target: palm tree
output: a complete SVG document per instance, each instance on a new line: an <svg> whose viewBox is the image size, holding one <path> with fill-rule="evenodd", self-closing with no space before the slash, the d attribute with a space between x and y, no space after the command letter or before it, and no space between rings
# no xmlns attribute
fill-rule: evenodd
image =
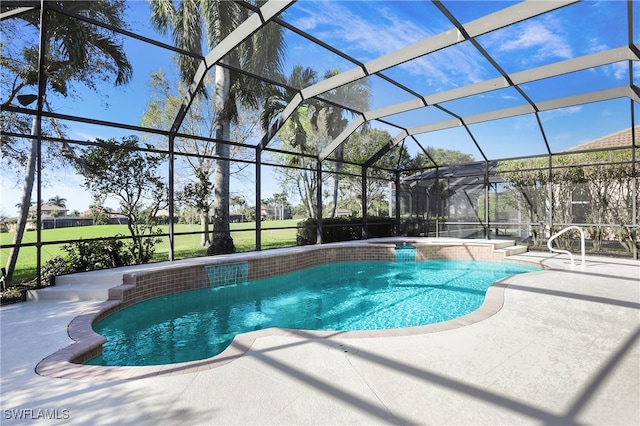
<svg viewBox="0 0 640 426"><path fill-rule="evenodd" d="M90 87L95 87L95 81L109 74L115 74L115 85L127 84L132 75L132 68L121 45L117 44L112 33L91 24L48 10L45 16L46 22L44 38L46 46L28 46L23 49L22 68L13 69L16 78L7 98L2 105L10 105L23 89L43 84L44 94L49 89L67 97L70 82L74 81L86 84ZM37 135L40 129L34 117L31 133L31 146L28 156L21 208L13 243L6 267L7 272L6 281L11 282L27 220L30 202L35 178L37 149ZM55 6L69 12L94 18L120 28L124 27L122 15L125 4L124 0L103 0L88 2L62 1L56 2ZM33 10L17 16L25 25L40 29L39 10ZM39 49L45 49L44 64L38 64ZM43 69L44 74L40 80L38 69ZM37 100L43 105L45 98Z"/></svg>
<svg viewBox="0 0 640 426"><path fill-rule="evenodd" d="M283 86L272 86L269 90L265 99L265 104L260 117L262 129L267 132L273 120L281 114L299 90L309 86L317 82L317 75L315 71L309 67L305 68L297 64L293 69L289 77L285 77L281 75L276 78L283 83ZM301 122L300 107L292 113L289 119L292 124L295 136L293 146L299 149L301 153L305 153L306 149L306 132Z"/></svg>
<svg viewBox="0 0 640 426"><path fill-rule="evenodd" d="M359 111L365 111L369 110L369 102L371 95L371 90L369 80L361 79L336 88L329 92L327 97L340 105L344 105ZM335 106L331 104L326 104L323 108L326 116L328 132L331 139L337 138L347 126L348 122L344 115L344 109ZM336 162L336 166L334 178L333 199L333 203L331 217L335 217L337 205L340 174L343 168L343 162L344 148L342 144L334 151ZM327 79L339 74L339 69L333 69L326 72L324 78Z"/></svg>
<svg viewBox="0 0 640 426"><path fill-rule="evenodd" d="M266 132L272 123L283 111L300 89L310 86L317 82L317 73L312 69L299 66L294 67L291 73L288 77L281 76L277 79L283 83L283 87L272 87L270 92L266 98L264 108L260 118L262 129ZM307 133L302 122L303 112L308 112L308 108L297 108L289 118L294 136L291 145L302 154L306 154L308 150ZM305 169L300 169L301 177L303 182L305 206L309 217L316 217L316 211L312 197L315 193L315 186L312 178ZM312 109L310 120L315 122L317 118L317 104L312 101L308 104ZM291 165L301 166L300 161L304 161L304 157L291 156Z"/></svg>
<svg viewBox="0 0 640 426"><path fill-rule="evenodd" d="M67 199L61 197L57 195L48 200L47 202L50 204L60 207L65 208Z"/></svg>
<svg viewBox="0 0 640 426"><path fill-rule="evenodd" d="M264 87L259 81L229 70L229 65L266 76L274 76L280 69L284 51L283 31L279 25L266 25L213 67L216 82L213 103L216 111L215 136L217 140L230 140L230 124L237 119L239 103L256 108L264 92ZM150 0L152 15L151 19L156 29L166 34L170 32L177 47L201 55L205 36L208 49L212 49L233 31L242 22L248 17L249 10L235 2L223 0L200 0L182 1L176 6L173 0ZM212 246L222 246L221 252L229 252L234 250L229 230L229 161L230 145L223 143L216 143L215 154L219 159L214 172L214 213L213 217L214 233ZM190 85L193 80L200 61L181 54L177 59L183 81ZM260 0L258 6L265 2Z"/></svg>

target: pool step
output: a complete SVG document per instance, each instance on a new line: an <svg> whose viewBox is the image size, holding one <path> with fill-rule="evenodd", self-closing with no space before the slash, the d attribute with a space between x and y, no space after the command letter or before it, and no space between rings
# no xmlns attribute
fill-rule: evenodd
<svg viewBox="0 0 640 426"><path fill-rule="evenodd" d="M170 262L164 262L139 265L134 265L123 267L70 274L56 277L56 285L36 290L29 290L27 293L27 300L78 300L103 301L109 298L109 289L123 284L123 275L127 273L133 273L151 269L155 269L163 267L173 267L176 265L182 265L202 262L201 258L192 258Z"/></svg>
<svg viewBox="0 0 640 426"><path fill-rule="evenodd" d="M503 249L513 247L515 246L515 241L513 240L484 240L486 241L490 244L492 244L494 248L494 250Z"/></svg>
<svg viewBox="0 0 640 426"><path fill-rule="evenodd" d="M506 257L507 257L520 254L525 253L529 250L527 246L512 245L511 246L501 247L494 250L496 252L502 252L505 258Z"/></svg>
<svg viewBox="0 0 640 426"><path fill-rule="evenodd" d="M75 283L72 285L58 285L35 290L29 290L27 293L27 300L76 300L103 301L108 299L108 289L118 285L113 282L103 283L83 284Z"/></svg>
<svg viewBox="0 0 640 426"><path fill-rule="evenodd" d="M31 290L27 292L27 300L95 300L99 301L108 299L108 289L122 284L122 276L125 268L115 268L102 270L63 275L56 277L56 285L36 290Z"/></svg>

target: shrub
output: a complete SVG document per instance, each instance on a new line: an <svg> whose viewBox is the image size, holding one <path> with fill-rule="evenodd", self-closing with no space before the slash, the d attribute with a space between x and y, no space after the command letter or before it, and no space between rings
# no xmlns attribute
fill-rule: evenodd
<svg viewBox="0 0 640 426"><path fill-rule="evenodd" d="M63 275L75 272L72 268L71 264L66 259L61 256L57 256L47 261L42 267L41 270L41 276L42 282L53 286L55 277L59 275Z"/></svg>
<svg viewBox="0 0 640 426"><path fill-rule="evenodd" d="M322 239L323 243L358 240L362 239L362 218L322 218ZM367 217L367 234L368 238L373 238L390 236L394 236L395 224L395 218L371 217ZM306 245L315 244L317 239L317 219L308 219L298 223L297 245Z"/></svg>
<svg viewBox="0 0 640 426"><path fill-rule="evenodd" d="M26 289L23 289L15 287L10 287L0 292L0 303L4 305L5 304L24 301L26 300Z"/></svg>
<svg viewBox="0 0 640 426"><path fill-rule="evenodd" d="M129 265L135 263L132 255L130 251L125 245L122 240L115 238L104 239L106 240L84 241L77 241L63 246L62 248L67 254L65 257L57 256L51 259L43 265L41 273L43 282L47 282L53 285L53 277L66 274L119 267Z"/></svg>

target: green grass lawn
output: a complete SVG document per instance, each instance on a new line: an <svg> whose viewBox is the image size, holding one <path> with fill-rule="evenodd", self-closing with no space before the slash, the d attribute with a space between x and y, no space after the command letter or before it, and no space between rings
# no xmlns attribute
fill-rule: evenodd
<svg viewBox="0 0 640 426"><path fill-rule="evenodd" d="M61 249L64 244L57 242L81 239L101 238L114 236L118 234L129 235L127 225L98 225L90 226L42 230L41 235L42 243L53 243L42 246L41 255L43 265L47 260L66 253ZM261 241L262 249L295 246L298 220L286 220L282 221L262 221ZM175 235L174 254L176 259L188 258L206 255L206 248L200 245L201 234ZM14 277L14 283L32 280L36 277L36 251L35 247L21 247ZM232 235L237 251L242 252L255 250L255 222L231 223ZM169 248L168 237L164 237L162 242L156 246L156 251L153 262L167 260ZM197 224L193 225L179 224L175 226L175 233L199 232L201 227ZM13 233L1 233L0 238L0 244L11 244L13 240ZM25 232L23 243L36 242L37 235L35 231ZM1 249L0 254L0 265L5 266L10 249ZM168 226L162 226L163 232L168 233ZM294 227L290 229L273 229L281 227Z"/></svg>

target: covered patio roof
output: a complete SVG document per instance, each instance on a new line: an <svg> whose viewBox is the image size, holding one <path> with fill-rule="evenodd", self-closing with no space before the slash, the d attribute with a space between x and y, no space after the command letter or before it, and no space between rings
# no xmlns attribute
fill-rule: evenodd
<svg viewBox="0 0 640 426"><path fill-rule="evenodd" d="M338 70L337 74L305 87L295 87L296 94L262 137L249 141L229 141L265 149L273 145L285 123L298 110L314 100L340 107L348 124L342 133L311 154L321 161L335 159L335 149L350 142L350 135L365 126L387 130L392 137L365 160L357 160L361 165L370 167L392 150L402 148L414 153L423 152L427 146L445 147L471 154L479 161L553 154L585 141L628 128L635 130L640 99L637 72L640 53L636 24L640 14L636 2L542 1L506 2L469 2L449 1L415 2L323 2L267 1L260 7L251 2L235 2L247 10L247 18L222 42L204 56L180 50L166 43L135 31L119 30L83 15L75 17L160 47L170 54L200 57L200 66L170 129L163 129L171 135L185 134L182 124L199 87L215 65L224 64L224 59L251 36L269 26L279 26L289 49L283 68L285 72L297 65ZM352 83L367 84L373 92L369 110L359 110L347 99L339 99L334 93L336 89ZM7 19L39 6L40 2L16 1L3 3L2 20ZM286 85L266 73L235 69L266 84ZM559 116L576 118L586 124L581 129L576 128L575 120L558 121ZM605 112L594 122L591 106ZM49 9L73 16L52 2Z"/></svg>
<svg viewBox="0 0 640 426"><path fill-rule="evenodd" d="M634 122L634 103L640 103L639 90L633 75L640 53L635 37L633 2L598 4L576 1L500 3L494 11L466 22L456 12L455 2L435 1L431 4L447 22L446 29L367 61L362 61L298 28L292 28L289 18L295 22L297 4L290 2L268 2L261 9L253 8L256 13L204 59L173 127L176 131L197 87L202 81L207 70L254 32L267 25L281 25L294 31L318 47L325 47L354 66L308 87L301 87L279 118L261 140L261 146L266 147L291 115L307 101L314 98L329 100L353 114L353 118L346 129L317 154L320 161L327 159L339 146L348 142L349 136L364 125L374 126L379 123L393 129L393 138L363 164L369 167L404 140L414 141L421 149L423 144L415 136L455 128L463 128L481 158L486 161L499 158L488 153L472 125L526 115L536 120L540 142L537 154L552 154L558 151L551 146L541 113L618 99L629 99L629 126ZM607 31L620 32L622 45L587 49L584 55L577 50L565 59L557 61L523 61L517 70L509 70L500 48L490 48L496 41L492 37L512 31L522 32L523 26L536 27L537 23L583 13L596 8L603 8L598 12L589 11L596 39L600 30L597 16L616 14L621 18L617 27L608 27ZM475 56L479 56L496 77L481 80L468 76L471 83L444 90L423 91L416 82L393 77L397 69L429 59L430 55L452 52L463 47ZM355 111L350 105L331 98L331 91L355 81L381 79L410 98L401 102L381 102L377 108L366 111ZM534 83L557 80L563 76L584 72L596 73L613 66L628 77L618 82L601 87L585 85L569 96L542 92ZM461 102L486 103L481 112L465 113ZM501 108L501 103L484 101L494 95L513 98L512 106ZM424 118L409 123L401 117L409 111ZM443 119L428 119L436 110ZM508 44L514 41L505 38L496 44ZM521 43L523 53L531 43ZM316 13L322 10L312 7ZM512 157L508 151L504 157ZM413 5L418 8L427 6Z"/></svg>

